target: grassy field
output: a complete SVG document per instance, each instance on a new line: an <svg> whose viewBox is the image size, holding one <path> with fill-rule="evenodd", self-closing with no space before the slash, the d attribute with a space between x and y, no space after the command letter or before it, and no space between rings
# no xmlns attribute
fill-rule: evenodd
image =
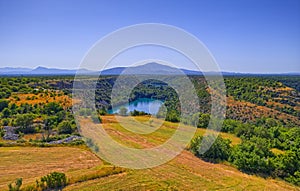
<svg viewBox="0 0 300 191"><path fill-rule="evenodd" d="M130 118L131 117L124 117L118 116L118 118L122 123L120 124L114 115L105 115L107 116L102 116L103 126L106 132L117 141L127 146L136 147L136 148L151 147L158 145L164 142L170 138L176 130L178 123L174 123L160 120L162 119L152 118L151 127L155 128L156 126L161 124L160 128L153 132L148 134L137 134L128 130L125 127L137 126L135 121L141 122L139 125L140 128L149 128L150 125L148 116L139 116L134 118L134 120ZM233 145L239 144L241 142L240 138L228 133L219 133L223 137L231 140ZM82 124L89 124L89 127L97 128L98 124L93 124L90 120L86 118L82 118L81 121ZM207 129L197 128L194 136L203 135Z"/></svg>
<svg viewBox="0 0 300 191"><path fill-rule="evenodd" d="M92 153L87 150L78 148L64 147L36 148L37 147L0 147L0 190L4 190L8 188L7 185L12 182L17 178L22 177L24 185L34 183L36 179L49 173L55 171L62 172L66 172L68 177L79 172L81 173L90 169L98 167L103 165L102 161L96 156Z"/></svg>
<svg viewBox="0 0 300 191"><path fill-rule="evenodd" d="M51 147L47 148L27 147L0 147L0 190L7 190L7 184L22 176L24 185L34 184L35 180L53 171L65 172L69 180L69 185L63 190L128 190L132 191L137 190L256 190L300 190L300 189L281 180L267 179L242 173L235 168L227 164L212 164L199 159L187 150L184 151L172 160L164 164L151 169L135 170L117 168L101 160L94 154L88 150L83 148L67 147ZM102 116L103 126L107 133L116 140L129 147L142 148L152 147L166 141L174 132L177 126L177 123L165 122L155 118L149 123L149 117L144 116L140 117L135 117L135 120L142 122L145 126L163 124L160 128L154 132L147 135L138 135L127 130L120 125L114 116L109 115L107 116ZM240 139L231 134L221 133L221 137L231 139L233 145L240 143ZM99 128L99 124L95 124L86 118L82 118L80 122L85 124L90 128ZM128 126L135 124L129 117L122 117L121 120ZM205 129L197 129L196 135L204 135Z"/></svg>
<svg viewBox="0 0 300 191"><path fill-rule="evenodd" d="M256 190L300 190L300 189L283 181L271 179L265 179L260 177L248 175L241 172L229 165L225 164L214 164L203 161L196 157L188 151L184 151L179 155L167 163L151 169L137 170L128 170L123 173L102 178L71 185L65 188L68 190L143 190ZM136 135L121 127L114 116L103 116L103 126L110 136L116 140L127 146L140 148L151 147L166 140L173 132L177 124L168 122L164 122L162 126L154 133L146 135ZM238 144L240 139L231 134L221 133L222 137L231 139L233 144ZM97 128L97 125L92 123L87 119L82 119L80 123L83 123L91 128ZM136 117L136 120L144 122L145 124L149 121L147 117ZM204 133L206 129L197 129L196 134L200 135ZM129 125L133 122L124 118L122 120ZM152 126L156 123L160 123L159 119L153 119Z"/></svg>
<svg viewBox="0 0 300 191"><path fill-rule="evenodd" d="M252 176L242 173L232 167L222 164L214 164L203 161L195 157L186 150L173 160L163 165L151 169L139 170L131 170L125 173L102 178L71 185L66 188L66 190L84 190L88 191L97 190L132 190L130 191L139 190L255 190L253 191L262 190L300 190L300 189L281 181L270 179L264 179L260 177Z"/></svg>

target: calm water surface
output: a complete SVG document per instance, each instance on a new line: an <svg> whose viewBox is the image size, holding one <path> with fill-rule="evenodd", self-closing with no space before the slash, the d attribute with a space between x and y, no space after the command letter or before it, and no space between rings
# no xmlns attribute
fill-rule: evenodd
<svg viewBox="0 0 300 191"><path fill-rule="evenodd" d="M108 110L108 112L109 114L118 113L120 108L123 107L127 108L128 110L128 112L135 111L133 110L143 111L147 113L153 114L153 115L157 114L158 111L160 107L163 103L163 102L158 100L146 98L140 98L136 100L127 104L117 106L110 110Z"/></svg>

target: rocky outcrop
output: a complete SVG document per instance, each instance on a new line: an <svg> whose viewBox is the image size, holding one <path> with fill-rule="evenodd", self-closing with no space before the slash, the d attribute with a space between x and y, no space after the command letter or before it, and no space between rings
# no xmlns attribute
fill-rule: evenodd
<svg viewBox="0 0 300 191"><path fill-rule="evenodd" d="M5 126L4 127L4 131L5 133L3 137L4 140L17 140L19 138L18 134L15 134L15 130L19 128L20 127Z"/></svg>
<svg viewBox="0 0 300 191"><path fill-rule="evenodd" d="M83 138L79 136L74 136L76 135L72 136L71 136L67 138L61 140L53 141L52 141L47 144L61 144L66 143L64 144L70 143L77 140L81 140Z"/></svg>

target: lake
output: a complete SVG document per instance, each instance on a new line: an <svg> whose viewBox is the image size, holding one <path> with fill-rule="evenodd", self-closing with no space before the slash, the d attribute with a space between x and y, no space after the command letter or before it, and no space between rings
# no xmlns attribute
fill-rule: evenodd
<svg viewBox="0 0 300 191"><path fill-rule="evenodd" d="M155 115L159 110L160 106L164 103L162 101L154 99L144 98L140 98L134 101L128 103L130 104L125 104L117 106L112 109L108 110L108 112L109 114L118 113L120 108L123 107L127 108L128 109L128 113L135 110L142 111Z"/></svg>

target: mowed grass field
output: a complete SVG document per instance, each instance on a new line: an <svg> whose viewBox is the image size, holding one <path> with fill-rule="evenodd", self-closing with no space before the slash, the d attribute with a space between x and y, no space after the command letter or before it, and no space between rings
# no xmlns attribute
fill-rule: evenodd
<svg viewBox="0 0 300 191"><path fill-rule="evenodd" d="M155 168L139 170L126 170L126 172L114 175L67 186L65 190L84 190L88 191L95 190L128 190L132 191L137 190L256 190L300 190L299 188L280 180L266 179L252 175L248 175L239 171L230 165L224 164L214 164L206 162L196 157L185 149L182 153L172 160ZM122 127L118 122L114 116L102 116L103 126L107 133L117 141L129 147L142 148L147 148L155 146L167 140L174 132L177 126L177 123L163 122L154 118L150 123L149 117L135 117L135 120L142 122L145 126L148 124L154 126L161 123L164 124L156 131L146 135L133 133ZM95 129L99 128L99 124L94 124L89 119L83 118L79 122L89 128ZM231 139L233 145L240 143L240 139L231 134L221 133L221 137ZM128 117L121 117L124 126L136 124ZM205 129L197 129L196 135L204 135ZM143 124L139 125L143 128Z"/></svg>
<svg viewBox="0 0 300 191"><path fill-rule="evenodd" d="M61 172L65 172L70 178L76 175L87 173L86 171L103 166L102 161L95 155L91 152L85 149L68 147L50 147L46 148L30 147L0 147L0 191L8 189L8 184L12 182L17 178L23 177L23 184L34 184L36 179L48 174L49 173L54 171Z"/></svg>
<svg viewBox="0 0 300 191"><path fill-rule="evenodd" d="M174 123L161 120L163 119L151 118L151 120L149 116L125 117L118 116L117 118L113 115L107 115L105 116L101 116L102 120L102 124L105 130L114 140L119 142L124 145L136 148L146 148L156 146L161 144L168 140L174 133L177 129L179 123ZM241 139L231 134L227 133L219 133L223 138L230 139L233 145L239 144L241 141ZM99 128L99 124L92 123L90 119L86 118L82 118L80 122L82 127L86 126L87 123L87 127L96 129ZM140 128L153 128L153 132L146 134L141 134L127 130L134 126L136 127L133 130ZM214 132L201 128L197 128L194 137L201 135L203 135L207 132ZM184 128L189 126L183 125Z"/></svg>

